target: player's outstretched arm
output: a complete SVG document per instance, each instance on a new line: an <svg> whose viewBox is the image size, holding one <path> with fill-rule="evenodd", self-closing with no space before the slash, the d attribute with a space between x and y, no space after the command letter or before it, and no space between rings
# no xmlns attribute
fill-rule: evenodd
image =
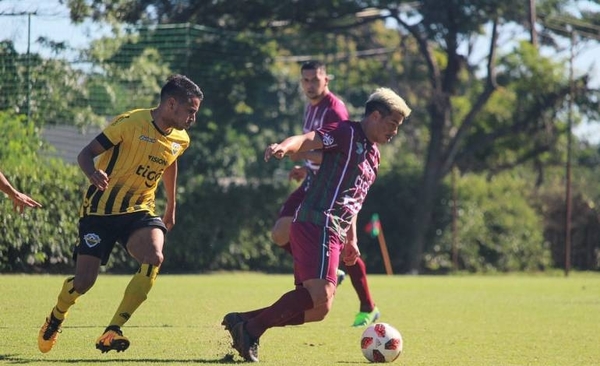
<svg viewBox="0 0 600 366"><path fill-rule="evenodd" d="M271 144L266 148L264 156L265 161L268 161L271 157L275 157L277 159L281 159L287 155L313 150L320 149L324 146L321 139L314 131L312 131L305 134L292 136L287 138L280 143Z"/></svg>
<svg viewBox="0 0 600 366"><path fill-rule="evenodd" d="M21 214L24 212L25 207L37 208L42 207L42 205L27 195L20 192L13 187L1 171L0 174L0 191L6 193L13 202L13 207L15 211Z"/></svg>

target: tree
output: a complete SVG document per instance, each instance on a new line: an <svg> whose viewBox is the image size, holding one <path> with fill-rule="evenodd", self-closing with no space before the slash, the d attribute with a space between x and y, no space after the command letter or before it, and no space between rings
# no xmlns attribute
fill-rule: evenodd
<svg viewBox="0 0 600 366"><path fill-rule="evenodd" d="M292 21L303 23L309 29L326 31L351 25L339 23L345 18L352 17L356 19L357 13L366 15L357 19L356 23L386 18L397 22L399 31L415 40L425 65L429 86L427 96L428 100L429 140L422 181L418 195L420 204L415 215L416 222L412 258L411 271L419 271L434 204L441 180L449 173L454 165L471 160L487 145L516 133L524 135L533 131L543 131L547 126L546 110L550 110L554 119L560 115L560 107L569 93L568 82L563 78L556 88L529 89L530 97L523 102L522 110L526 112L525 118L513 118L513 122L500 128L494 128L479 136L475 143L467 145L469 136L486 106L499 87L498 78L505 70L498 68L498 40L503 27L510 29L509 25L527 24L529 10L522 1L446 1L424 0L414 2L388 1L364 2L361 9L351 8L357 2L343 2L333 11L324 12L325 7L311 9L300 17L292 17ZM455 107L453 99L465 92L464 71L473 75L480 70L481 87L469 90L472 94L464 114L460 119L455 116ZM490 28L489 45L486 56L486 67L481 71L471 60L471 42L477 37L484 37L482 30L488 24ZM511 160L512 164L528 161L551 148L556 139L543 140L537 140L525 148L519 148ZM546 1L541 4L546 12L562 12L569 1ZM578 96L590 95L585 76L578 83ZM547 37L545 44L552 45L551 38ZM523 69L522 64L508 71ZM509 72L504 81L512 81ZM467 54L461 53L461 46L467 50Z"/></svg>
<svg viewBox="0 0 600 366"><path fill-rule="evenodd" d="M395 26L398 32L400 47L408 44L419 53L419 59L402 60L407 70L425 77L426 82L415 93L421 100L411 100L417 107L424 103L425 114L418 115L427 121L427 147L424 159L422 180L417 196L420 203L416 210L410 270L419 271L436 199L442 179L457 165L464 171L479 169L483 166L496 171L537 159L558 144L563 130L559 122L564 102L571 91L565 77L544 78L540 88L523 88L518 79L525 76L531 81L538 81L530 75L556 74L565 65L545 62L538 49L522 44L511 50L499 47L502 34L525 33L531 28L531 4L518 0L434 0L402 1L398 0L321 2L314 0L290 3L281 1L259 0L245 3L243 9L233 0L194 2L189 7L181 7L177 1L113 1L109 7L102 1L96 0L88 5L81 0L72 2L72 18L78 20L91 15L95 19L115 19L133 24L191 21L231 30L250 30L282 35L290 30L301 31L307 38L313 35L348 34L349 30L379 21ZM578 15L566 16L571 0L546 0L538 2L536 14L545 21L540 25L556 24L547 20L559 18L564 24ZM591 105L597 96L588 85L586 76L575 81L577 105ZM562 32L546 26L539 42L544 46L557 47L556 36ZM504 113L501 120L493 112L500 103L503 95L511 98L513 103L506 104L513 113ZM481 50L474 47L475 40L487 39L488 45L483 54L484 64L480 66ZM515 58L500 56L517 52L524 64L515 63ZM595 14L583 13L578 17L595 22ZM388 81L395 89L400 85L392 81ZM500 148L508 151L498 153Z"/></svg>
<svg viewBox="0 0 600 366"><path fill-rule="evenodd" d="M85 73L64 60L45 58L38 54L18 54L10 41L2 41L0 45L0 78L2 85L0 92L0 110L7 110L26 115L38 126L64 124L79 126L100 125L105 121L94 113L87 103L91 97L85 83ZM43 39L37 41L50 48L59 53L64 47Z"/></svg>

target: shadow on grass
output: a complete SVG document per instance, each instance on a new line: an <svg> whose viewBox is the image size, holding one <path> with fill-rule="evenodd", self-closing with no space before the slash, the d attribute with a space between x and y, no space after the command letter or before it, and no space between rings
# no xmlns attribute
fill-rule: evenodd
<svg viewBox="0 0 600 366"><path fill-rule="evenodd" d="M57 359L53 360L45 359L36 359L19 357L18 355L4 355L0 354L0 361L5 361L12 364L34 364L38 363L49 364L62 364L97 363L99 364L112 362L148 364L155 363L167 364L171 363L176 364L194 363L215 364L230 364L247 363L240 360L238 361L234 360L234 356L231 353L226 355L220 359L151 359L147 358L141 359L124 359L120 358L102 359Z"/></svg>
<svg viewBox="0 0 600 366"><path fill-rule="evenodd" d="M107 325L65 325L60 328L63 329L104 329ZM161 326L151 325L153 326L137 325L128 326L125 328L151 328L155 329L160 328L174 328L175 326L166 324ZM16 328L23 329L17 325L16 325L14 326L0 326L0 329L18 329ZM193 328L196 326L177 326L179 328ZM36 325L35 329L40 329Z"/></svg>
<svg viewBox="0 0 600 366"><path fill-rule="evenodd" d="M175 326L167 324L162 325L127 325L126 328L155 328L153 329L160 328L174 328ZM71 328L75 329L82 328L100 328L102 329L106 327L106 325L68 325L68 324L61 327L61 329L67 329ZM0 326L0 329L15 329L17 328L22 329L21 326L16 325L14 326ZM182 328L193 328L193 326L176 326ZM34 328L39 329L37 326Z"/></svg>
<svg viewBox="0 0 600 366"><path fill-rule="evenodd" d="M150 329L173 328L197 328L197 325L178 325L176 326L168 324L162 325L127 325L123 328L124 330L137 328L144 329ZM61 329L105 329L106 325L99 325L101 324L93 325L70 325L66 324L61 327ZM23 329L23 327L18 325L13 326L0 326L0 330ZM39 326L30 327L30 328L39 330ZM40 325L44 322L42 321Z"/></svg>

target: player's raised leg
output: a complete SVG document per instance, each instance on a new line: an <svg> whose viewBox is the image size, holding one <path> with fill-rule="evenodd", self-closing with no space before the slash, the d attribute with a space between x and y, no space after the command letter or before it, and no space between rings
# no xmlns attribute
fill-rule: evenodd
<svg viewBox="0 0 600 366"><path fill-rule="evenodd" d="M100 259L89 255L78 255L76 265L75 276L67 278L64 282L58 297L57 302L46 319L39 332L38 337L38 346L41 352L46 353L50 351L55 344L63 322L67 317L69 309L75 304L77 299L92 287L98 275L100 264Z"/></svg>
<svg viewBox="0 0 600 366"><path fill-rule="evenodd" d="M141 263L140 268L131 280L126 289L122 300L108 326L100 337L96 340L96 348L103 353L113 350L119 352L124 351L129 347L130 343L129 339L123 335L121 328L131 317L136 310L147 298L147 296L153 286L159 271L159 267L163 260L162 250L164 243L164 232L162 228L150 226L136 230L130 237L127 244L127 248L131 255Z"/></svg>

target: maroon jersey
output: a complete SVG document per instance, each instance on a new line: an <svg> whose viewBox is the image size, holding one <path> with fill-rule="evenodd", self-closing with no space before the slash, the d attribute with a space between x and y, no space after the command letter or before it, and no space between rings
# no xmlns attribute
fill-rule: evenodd
<svg viewBox="0 0 600 366"><path fill-rule="evenodd" d="M323 140L323 157L321 167L313 180L299 209L296 214L295 221L312 223L333 229L344 240L346 232L350 225L351 220L361 209L369 188L375 180L380 162L380 153L376 144L370 142L364 133L359 122L344 121L326 126L315 131Z"/></svg>
<svg viewBox="0 0 600 366"><path fill-rule="evenodd" d="M336 96L330 92L316 105L307 104L304 115L303 133L314 131L327 125L349 119L348 112L344 103ZM319 169L319 165L307 160L305 165L315 173Z"/></svg>

